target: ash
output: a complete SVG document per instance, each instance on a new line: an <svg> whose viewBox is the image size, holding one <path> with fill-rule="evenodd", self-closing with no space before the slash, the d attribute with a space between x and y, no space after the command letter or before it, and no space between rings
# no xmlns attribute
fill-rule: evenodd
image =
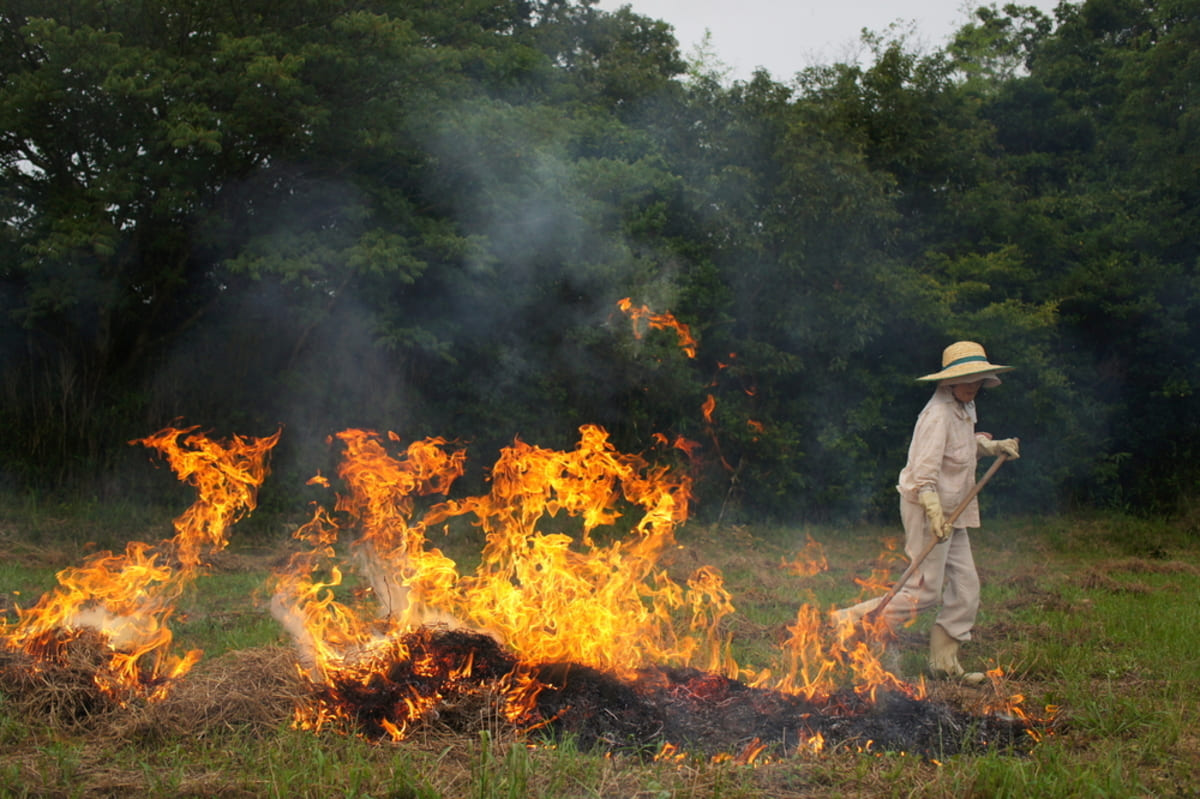
<svg viewBox="0 0 1200 799"><path fill-rule="evenodd" d="M538 677L552 686L539 697L539 711L555 720L554 729L575 736L580 746L640 754L656 751L666 741L683 750L709 756L740 752L761 744L771 755L786 756L819 734L826 750L844 748L856 751L896 751L933 758L986 751L1025 752L1034 744L1026 723L994 716L978 717L930 700L919 700L894 692L879 694L873 703L851 692L836 694L816 703L790 694L750 687L731 679L696 670L657 668L643 670L632 684L584 667L545 666Z"/></svg>
<svg viewBox="0 0 1200 799"><path fill-rule="evenodd" d="M725 677L693 669L657 667L642 670L631 681L575 663L520 664L487 635L425 628L405 642L413 651L441 664L473 660L474 666L469 677L451 677L451 668L415 671L410 663L399 663L369 681L326 686L319 691L321 700L351 707L362 734L376 738L407 696L437 697L440 705L434 712L440 722L461 729L495 713L480 713L473 703L481 696L500 702L497 684L516 670L533 676L544 686L536 698L536 705L519 724L534 735L573 739L580 750L652 756L668 743L685 752L707 756L736 753L760 747L773 756L787 756L819 734L826 750L903 752L935 759L961 754L997 751L1018 754L1033 748L1032 730L1025 722L996 716L976 716L931 699L918 700L896 692L879 693L872 702L849 690L813 702L794 695L749 686Z"/></svg>

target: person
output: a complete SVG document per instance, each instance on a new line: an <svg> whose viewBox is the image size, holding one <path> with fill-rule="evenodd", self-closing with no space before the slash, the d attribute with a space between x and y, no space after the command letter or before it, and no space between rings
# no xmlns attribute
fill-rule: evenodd
<svg viewBox="0 0 1200 799"><path fill-rule="evenodd" d="M918 378L921 382L936 383L936 390L918 417L909 447L907 462L899 476L900 511L905 533L905 551L911 561L924 551L932 535L941 540L878 616L891 628L940 603L930 634L929 670L936 679L955 678L972 685L984 682L983 673L965 671L958 661L959 643L970 640L980 601L980 586L967 530L981 525L977 500L973 498L951 525L947 518L973 488L978 457L1004 454L1010 459L1020 458L1017 438L995 440L988 434L975 432L977 417L975 399L981 388L998 386L1002 382L997 375L1014 367L992 364L980 343L959 340L944 349L941 370ZM831 619L835 627L857 622L881 603L881 596L832 613Z"/></svg>

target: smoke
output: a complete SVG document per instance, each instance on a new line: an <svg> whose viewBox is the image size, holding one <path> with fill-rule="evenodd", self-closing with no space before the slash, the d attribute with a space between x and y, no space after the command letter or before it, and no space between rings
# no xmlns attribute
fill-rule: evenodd
<svg viewBox="0 0 1200 799"><path fill-rule="evenodd" d="M629 386L615 372L612 327L618 298L653 285L654 302L670 302L663 287L672 284L655 254L635 252L621 229L617 199L642 188L631 183L645 179L636 166L607 159L578 157L580 132L561 119L561 110L509 106L499 102L482 100L448 109L428 131L425 144L438 166L437 181L428 188L449 205L458 229L478 244L459 267L449 266L444 276L432 276L441 295L435 305L439 318L422 317L421 321L450 342L449 354L472 373L470 384L451 387L444 400L465 410L462 417L479 420L472 436L493 436L492 445L518 434L568 441L579 423L617 415Z"/></svg>
<svg viewBox="0 0 1200 799"><path fill-rule="evenodd" d="M134 615L117 615L110 612L102 606L93 604L83 607L73 614L68 622L67 627L92 629L106 636L110 647L116 652L132 652L145 645L153 636L147 633L146 626L148 622L155 627L155 634L159 629L154 625L151 611L144 611Z"/></svg>
<svg viewBox="0 0 1200 799"><path fill-rule="evenodd" d="M284 629L294 642L300 667L313 682L320 680L316 640L305 624L304 620L295 603L287 596L277 593L272 598L270 605L271 615Z"/></svg>

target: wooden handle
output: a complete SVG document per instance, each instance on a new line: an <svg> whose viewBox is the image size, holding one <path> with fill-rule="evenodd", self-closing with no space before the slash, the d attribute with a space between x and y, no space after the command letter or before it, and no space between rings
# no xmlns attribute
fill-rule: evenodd
<svg viewBox="0 0 1200 799"><path fill-rule="evenodd" d="M883 610L905 585L936 545L944 541L935 534L923 550L910 564L905 571L876 607L866 614L864 618L873 619L880 614ZM1000 453L984 475L971 489L967 495L946 520L950 524L956 521L1000 467L1008 458L1007 454Z"/></svg>

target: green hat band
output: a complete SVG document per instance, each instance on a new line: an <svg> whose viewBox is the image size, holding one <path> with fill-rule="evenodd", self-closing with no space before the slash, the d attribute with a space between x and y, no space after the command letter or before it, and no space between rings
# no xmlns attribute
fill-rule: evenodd
<svg viewBox="0 0 1200 799"><path fill-rule="evenodd" d="M987 362L986 356L968 356L957 359L950 363L943 366L943 370L951 367L970 362Z"/></svg>

